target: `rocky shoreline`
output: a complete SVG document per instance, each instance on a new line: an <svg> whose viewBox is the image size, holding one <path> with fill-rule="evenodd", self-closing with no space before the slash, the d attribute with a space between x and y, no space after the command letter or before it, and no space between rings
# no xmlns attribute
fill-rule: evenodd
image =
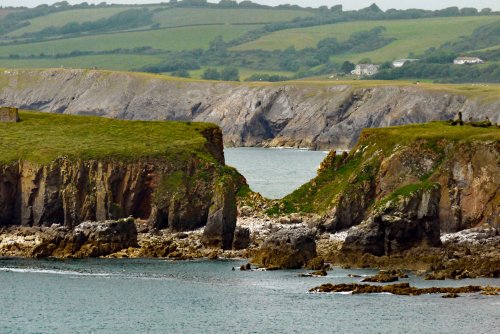
<svg viewBox="0 0 500 334"><path fill-rule="evenodd" d="M225 250L220 247L212 247L204 241L204 228L186 232L176 232L151 228L143 221L130 218L116 221L94 222L84 222L72 229L55 224L50 227L7 227L0 230L0 257L17 257L40 258L46 257L65 258L99 257L116 258L165 258L178 260L230 258L237 259L246 259L258 267L270 269L290 269L307 268L319 271L334 266L349 268L373 268L390 270L366 281L389 282L397 280L402 270L410 270L428 280L455 279L486 277L500 277L500 231L491 227L470 229L455 233L442 234L442 247L412 249L402 254L379 257L367 254L361 256L341 250L347 235L346 231L335 233L321 232L314 227L315 217L294 215L286 218L266 217L259 215L238 218L232 249Z"/></svg>

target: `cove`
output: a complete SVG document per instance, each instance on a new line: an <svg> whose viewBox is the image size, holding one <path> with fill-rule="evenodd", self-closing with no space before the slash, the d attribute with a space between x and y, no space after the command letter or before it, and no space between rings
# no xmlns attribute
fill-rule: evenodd
<svg viewBox="0 0 500 334"><path fill-rule="evenodd" d="M227 165L234 167L246 178L249 185L252 190L260 193L265 197L273 199L282 198L296 189L316 176L317 169L322 161L326 156L328 152L296 149L242 147L240 148L225 148L224 152Z"/></svg>

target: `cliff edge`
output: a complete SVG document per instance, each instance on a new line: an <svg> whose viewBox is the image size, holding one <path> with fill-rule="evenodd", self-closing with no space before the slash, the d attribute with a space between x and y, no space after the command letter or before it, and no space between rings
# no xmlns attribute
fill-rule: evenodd
<svg viewBox="0 0 500 334"><path fill-rule="evenodd" d="M234 169L225 166L222 143L222 133L217 126L210 124L174 122L133 122L91 117L56 115L22 111L20 115L21 123L0 123L1 142L0 147L0 227L40 227L61 226L69 231L79 227L83 222L114 220L132 217L157 230L168 229L172 232L189 231L206 227L205 239L212 247L231 248L236 219L235 195L244 180Z"/></svg>
<svg viewBox="0 0 500 334"><path fill-rule="evenodd" d="M56 113L90 115L129 120L175 120L209 122L219 125L223 132L225 146L281 146L307 148L322 150L331 149L350 149L356 144L362 129L400 125L450 119L460 111L466 121L471 117L476 121L488 118L495 123L500 123L500 85L462 85L416 84L400 82L372 82L368 81L330 82L238 83L199 81L138 73L67 69L47 69L43 70L0 70L0 104L22 108Z"/></svg>

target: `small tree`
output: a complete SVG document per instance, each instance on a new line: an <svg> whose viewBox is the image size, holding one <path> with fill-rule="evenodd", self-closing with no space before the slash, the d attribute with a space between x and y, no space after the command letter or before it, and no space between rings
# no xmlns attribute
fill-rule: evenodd
<svg viewBox="0 0 500 334"><path fill-rule="evenodd" d="M345 61L341 66L341 71L346 74L348 74L353 70L355 69L355 64L351 62L347 61Z"/></svg>
<svg viewBox="0 0 500 334"><path fill-rule="evenodd" d="M221 80L228 81L240 81L239 75L239 71L237 68L227 67L223 69L220 76Z"/></svg>
<svg viewBox="0 0 500 334"><path fill-rule="evenodd" d="M208 68L203 72L202 77L203 79L208 80L220 80L221 76L217 69L213 68Z"/></svg>

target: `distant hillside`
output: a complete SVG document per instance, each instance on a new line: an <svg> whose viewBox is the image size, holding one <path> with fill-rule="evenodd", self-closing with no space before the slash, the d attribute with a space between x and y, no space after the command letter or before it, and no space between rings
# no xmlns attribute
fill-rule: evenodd
<svg viewBox="0 0 500 334"><path fill-rule="evenodd" d="M117 70L133 70L196 78L233 80L276 81L314 76L343 75L350 72L343 63L348 61L354 64L361 62L386 63L398 58L419 57L432 50L451 45L458 46L451 50L458 54L469 54L477 49L487 58L488 64L498 66L500 54L489 51L500 46L496 38L484 37L490 25L500 22L500 13L486 9L480 10L454 7L433 11L411 9L382 11L375 5L356 11L344 11L341 6L310 8L286 5L275 7L261 5L246 1L239 3L224 0L217 4L208 3L204 0L185 0L180 2L143 5L91 5L84 3L72 6L63 1L52 5L42 5L32 9L22 8L0 9L0 66L12 68L43 68L52 67L95 68ZM469 77L474 81L491 81L491 77L482 74ZM453 76L442 81L463 80ZM493 72L497 69L488 68L487 72ZM426 79L417 76L409 79ZM223 75L225 70L232 76Z"/></svg>

